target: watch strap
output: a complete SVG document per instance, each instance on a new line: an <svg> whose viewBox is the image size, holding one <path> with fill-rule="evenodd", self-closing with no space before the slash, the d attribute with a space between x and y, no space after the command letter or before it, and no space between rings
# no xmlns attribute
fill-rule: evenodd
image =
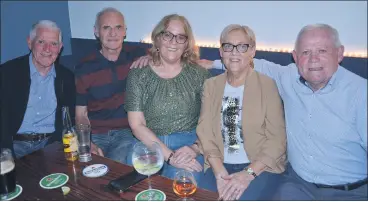
<svg viewBox="0 0 368 202"><path fill-rule="evenodd" d="M256 173L254 172L252 168L247 167L247 168L244 169L248 174L254 176L252 177L257 178L258 177Z"/></svg>

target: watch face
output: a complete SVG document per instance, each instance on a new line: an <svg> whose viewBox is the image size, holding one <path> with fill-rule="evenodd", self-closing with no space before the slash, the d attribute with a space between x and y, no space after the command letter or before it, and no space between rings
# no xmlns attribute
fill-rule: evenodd
<svg viewBox="0 0 368 202"><path fill-rule="evenodd" d="M251 174L252 173L254 173L253 169L251 168L247 168L247 172Z"/></svg>

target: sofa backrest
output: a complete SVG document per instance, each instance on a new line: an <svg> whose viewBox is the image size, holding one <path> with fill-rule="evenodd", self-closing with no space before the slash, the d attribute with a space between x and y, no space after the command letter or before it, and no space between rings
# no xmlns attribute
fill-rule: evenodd
<svg viewBox="0 0 368 202"><path fill-rule="evenodd" d="M71 38L72 50L73 55L61 56L59 62L69 68L73 71L76 64L83 58L91 53L95 49L100 47L98 41L93 39L81 39ZM359 58L345 57L341 63L341 65L350 71L366 79L367 79L367 58ZM290 53L271 52L261 51L257 51L255 57L259 59L265 59L272 62L283 65L287 65L294 62ZM215 60L220 58L218 48L214 48L200 47L200 55L201 59ZM123 48L128 49L134 47L139 47L147 49L151 48L151 44L142 43L138 42L124 42ZM223 70L211 70L213 75L217 75L223 72Z"/></svg>

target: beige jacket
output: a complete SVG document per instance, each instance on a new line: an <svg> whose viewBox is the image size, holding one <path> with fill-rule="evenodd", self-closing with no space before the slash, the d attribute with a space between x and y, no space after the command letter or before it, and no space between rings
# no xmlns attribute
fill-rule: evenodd
<svg viewBox="0 0 368 202"><path fill-rule="evenodd" d="M250 161L259 161L267 166L266 171L274 173L280 173L285 170L286 158L286 137L284 115L283 105L275 83L272 79L257 72L252 69L245 82L243 98L242 123L244 147ZM227 71L225 73L207 80L204 85L204 90L202 98L202 103L201 112L197 129L197 134L201 144L201 149L204 155L205 161L205 171L209 166L208 157L217 157L223 160L224 156L224 148L221 130L221 116L222 100L226 83Z"/></svg>

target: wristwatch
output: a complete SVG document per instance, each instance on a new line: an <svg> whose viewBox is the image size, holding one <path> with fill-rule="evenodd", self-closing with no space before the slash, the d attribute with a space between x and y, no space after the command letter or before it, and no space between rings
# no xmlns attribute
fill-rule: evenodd
<svg viewBox="0 0 368 202"><path fill-rule="evenodd" d="M257 175L253 170L252 168L248 167L244 169L248 174L253 176L255 179L257 176Z"/></svg>

